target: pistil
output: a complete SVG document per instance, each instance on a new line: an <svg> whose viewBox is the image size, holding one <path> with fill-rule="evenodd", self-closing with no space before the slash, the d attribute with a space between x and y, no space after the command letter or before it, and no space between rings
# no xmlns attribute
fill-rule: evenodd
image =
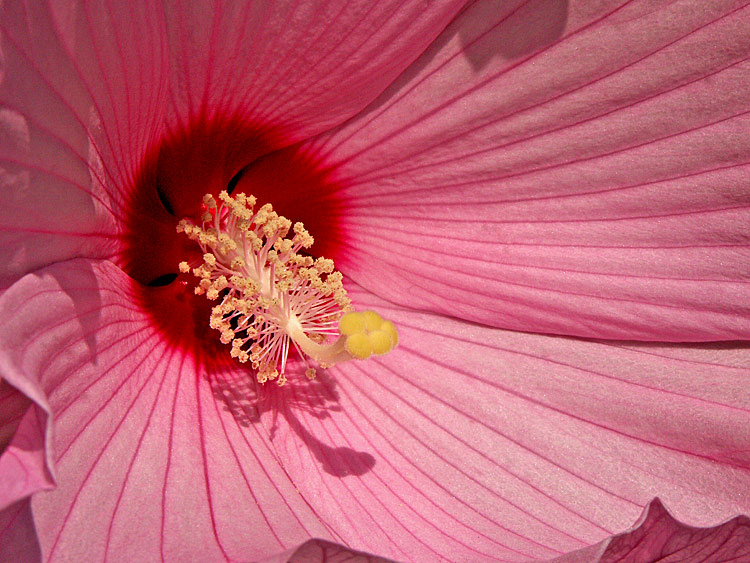
<svg viewBox="0 0 750 563"><path fill-rule="evenodd" d="M330 367L340 362L388 353L398 344L398 336L394 324L372 311L355 313L342 283L342 274L334 269L333 261L322 257L315 259L302 253L313 245L313 238L299 222L295 224L274 212L270 203L255 210L256 198L240 193L234 198L223 190L219 195L219 203L210 193L203 197L204 211L200 226L187 219L180 220L176 230L198 243L203 252L203 262L195 267L181 261L179 268L182 273L191 272L199 280L194 292L218 303L212 310L209 326L221 333L221 342L231 346L230 355L242 363L249 362L257 372L257 380L262 383L272 379L282 386L286 381L287 360L292 345L305 363L307 377L311 379L317 374L308 359L321 368Z"/></svg>

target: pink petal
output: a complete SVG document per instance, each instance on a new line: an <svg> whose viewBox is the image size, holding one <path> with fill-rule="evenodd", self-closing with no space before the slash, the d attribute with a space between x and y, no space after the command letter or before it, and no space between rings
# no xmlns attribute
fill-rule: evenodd
<svg viewBox="0 0 750 563"><path fill-rule="evenodd" d="M0 360L0 372L6 379L0 381L0 476L0 511L10 510L13 505L20 509L23 500L40 490L48 490L54 487L54 479L51 470L51 463L45 448L45 443L47 436L47 405L36 381L21 380L13 373L13 369ZM9 381L19 385L19 390L12 386ZM0 523L0 530L4 529Z"/></svg>
<svg viewBox="0 0 750 563"><path fill-rule="evenodd" d="M523 560L554 557L590 545L628 528L651 499L659 495L681 521L694 526L712 526L738 514L750 512L750 432L749 349L743 345L661 345L601 342L501 331L392 307L361 292L352 293L358 307L374 307L395 321L401 333L401 346L382 360L345 364L320 375L322 391L295 383L281 390L268 389L261 411L285 469L305 497L318 499L317 512L350 547L401 560Z"/></svg>
<svg viewBox="0 0 750 563"><path fill-rule="evenodd" d="M47 417L46 413L39 407L35 405L27 410L7 448L0 454L0 473L3 477L0 483L0 510L5 508L41 490L48 490L54 488L54 480L47 464L45 448L45 436Z"/></svg>
<svg viewBox="0 0 750 563"><path fill-rule="evenodd" d="M43 430L38 423L39 419L28 413L38 414L38 410L27 397L4 381L0 380L0 476L0 505L5 507L0 509L0 561L22 561L31 563L42 559L31 512L29 495L39 490L51 488L52 481L44 462L40 445ZM12 439L14 448L7 452ZM22 419L26 424L18 430ZM13 501L13 497L23 500ZM16 438L13 436L19 430Z"/></svg>
<svg viewBox="0 0 750 563"><path fill-rule="evenodd" d="M0 287L6 287L23 274L48 263L76 256L109 256L113 251L122 189L132 183L148 145L163 126L167 91L167 49L162 15L156 3L45 2L30 0L3 3L0 19L3 52L0 67L0 202L4 210L0 222Z"/></svg>
<svg viewBox="0 0 750 563"><path fill-rule="evenodd" d="M10 442L21 420L31 404L31 401L22 393L18 391L3 380L0 380L0 454L3 452Z"/></svg>
<svg viewBox="0 0 750 563"><path fill-rule="evenodd" d="M356 288L352 295L359 307L375 306L399 325L403 344L386 358L331 369L311 383L295 378L286 388L253 388L248 371L223 367L222 361L196 370L195 357L170 347L134 303L133 283L111 264L73 261L21 279L0 298L0 364L16 385L37 382L48 397L53 417L57 490L35 494L31 504L44 556L87 560L126 555L130 559L260 559L316 536L399 560L452 560L549 558L591 545L627 528L653 496L658 496L688 525L711 526L750 509L748 349L739 345L672 346L599 342L501 331L392 307Z"/></svg>
<svg viewBox="0 0 750 563"><path fill-rule="evenodd" d="M178 1L168 3L167 20L173 67L172 80L175 122L179 124L198 116L212 118L217 111L266 126L272 124L292 141L323 131L355 114L370 102L421 54L463 5L461 0L434 2L387 0L377 2L339 0L320 3L288 2L213 3L206 4Z"/></svg>
<svg viewBox="0 0 750 563"><path fill-rule="evenodd" d="M743 1L696 2L496 2L488 0L471 3L413 66L357 118L305 146L332 167L331 179L345 187L341 195L347 202L344 271L370 290L398 303L505 328L594 337L679 341L750 338L750 253L748 249L750 163L750 66L750 10Z"/></svg>
<svg viewBox="0 0 750 563"><path fill-rule="evenodd" d="M41 560L41 553L36 534L33 518L30 507L30 501L26 499L12 506L0 511L0 561L17 561L27 563L34 563Z"/></svg>
<svg viewBox="0 0 750 563"><path fill-rule="evenodd" d="M745 516L737 517L715 528L703 529L686 526L675 520L657 498L648 507L633 530L617 536L610 541L601 559L601 563L624 563L630 561L674 560L679 561L744 561L750 559L750 520Z"/></svg>
<svg viewBox="0 0 750 563"><path fill-rule="evenodd" d="M225 372L219 357L213 365L201 366L192 356L171 347L135 303L137 286L110 262L95 263L79 260L56 265L17 281L0 299L0 367L10 383L40 385L51 409L54 441L47 446L53 456L58 487L54 491L36 493L31 504L44 559L99 560L109 558L147 561L160 560L257 560L314 537L334 537L326 524L318 518L313 500L302 497L279 464L264 428L258 423L251 386L233 399L232 372ZM152 288L162 298L170 288ZM248 385L248 374L243 371L241 384Z"/></svg>
<svg viewBox="0 0 750 563"><path fill-rule="evenodd" d="M608 539L599 544L569 553L550 561L550 563L606 563L666 560L671 557L683 562L730 561L742 561L750 557L750 523L746 516L740 516L713 528L694 528L683 525L673 518L658 499L654 499L644 511L633 529ZM262 563L357 561L384 561L366 554L353 552L345 547L320 540L310 540L298 548L266 560Z"/></svg>
<svg viewBox="0 0 750 563"><path fill-rule="evenodd" d="M341 545L324 540L312 539L297 547L262 561L262 563L388 563L390 560L350 549Z"/></svg>

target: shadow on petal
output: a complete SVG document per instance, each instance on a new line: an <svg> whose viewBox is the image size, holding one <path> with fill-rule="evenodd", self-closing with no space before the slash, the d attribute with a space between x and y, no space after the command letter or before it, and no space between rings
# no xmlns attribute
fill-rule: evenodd
<svg viewBox="0 0 750 563"><path fill-rule="evenodd" d="M30 399L3 380L0 380L0 455L4 452L11 440L22 418L32 403Z"/></svg>
<svg viewBox="0 0 750 563"><path fill-rule="evenodd" d="M325 472L337 477L344 477L350 475L360 476L370 471L375 466L375 459L370 453L357 451L348 447L338 447L334 448L325 444L310 433L296 416L289 410L284 410L283 414L289 426L308 447L320 464Z"/></svg>
<svg viewBox="0 0 750 563"><path fill-rule="evenodd" d="M501 0L490 0L476 4L470 9L475 12L475 17L462 19L463 24L458 32L464 50L464 54L475 70L479 70L485 67L493 57L498 56L508 59L513 59L536 52L551 44L561 37L566 26L568 15L568 0L543 0L524 2L509 11L507 15L498 22L497 28L492 30L493 38L489 41L478 42L476 25L495 20L498 13L509 10L508 2Z"/></svg>
<svg viewBox="0 0 750 563"><path fill-rule="evenodd" d="M81 333L91 355L94 359L97 355L96 342L96 330L100 322L102 304L99 283L89 262L80 261L74 284L65 274L52 272L52 276L57 282L62 291L71 299L76 314L76 318L81 327Z"/></svg>
<svg viewBox="0 0 750 563"><path fill-rule="evenodd" d="M331 411L340 411L339 397L334 379L321 370L316 379L311 381L304 378L304 367L298 362L289 362L290 383L281 388L270 382L262 386L253 381L251 371L239 377L205 376L213 390L214 397L222 403L224 410L231 413L240 426L247 427L261 422L263 413L270 413L272 420L269 433L272 440L276 435L278 416L282 417L288 426L310 451L326 473L338 477L353 475L360 476L370 471L375 466L375 459L371 454L346 447L332 447L317 438L303 423L297 413L304 413L316 419L329 418Z"/></svg>

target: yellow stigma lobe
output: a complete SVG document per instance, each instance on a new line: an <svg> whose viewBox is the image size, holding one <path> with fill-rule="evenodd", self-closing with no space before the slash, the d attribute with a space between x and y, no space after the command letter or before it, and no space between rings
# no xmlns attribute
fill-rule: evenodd
<svg viewBox="0 0 750 563"><path fill-rule="evenodd" d="M355 359L366 359L374 354L383 355L395 348L398 343L398 337L396 329L392 322L384 320L379 314L373 311L366 311L362 312L350 312L343 315L339 322L339 329L342 337L346 337L345 348Z"/></svg>
<svg viewBox="0 0 750 563"><path fill-rule="evenodd" d="M262 383L272 379L282 386L286 381L287 357L293 345L305 364L305 375L312 380L317 371L308 364L307 358L324 368L353 359L366 359L373 354L382 355L396 347L398 338L395 326L374 311L354 312L342 283L342 275L336 271L332 260L307 256L299 252L313 245L313 239L301 223L294 223L275 213L269 203L255 210L256 198L240 193L234 198L224 191L219 194L219 203L210 193L203 197L204 211L200 227L187 219L180 220L176 230L197 242L203 253L203 262L198 265L180 261L179 272L191 272L198 280L194 292L216 302L208 324L220 333L220 341L231 346L230 355L242 363L249 362L257 372L257 380Z"/></svg>

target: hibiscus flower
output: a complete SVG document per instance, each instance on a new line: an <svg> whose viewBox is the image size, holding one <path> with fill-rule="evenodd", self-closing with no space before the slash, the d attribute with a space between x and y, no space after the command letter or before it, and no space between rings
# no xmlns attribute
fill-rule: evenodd
<svg viewBox="0 0 750 563"><path fill-rule="evenodd" d="M0 552L4 560L338 560L359 550L408 561L644 560L676 553L684 560L747 557L750 492L750 278L749 241L750 9L742 2L584 0L308 2L27 2L4 2L0 19L0 202L0 315ZM309 381L297 359L285 386L257 383L252 368L233 359L209 326L210 306L177 264L199 257L197 245L175 230L180 218L198 220L204 193L252 193L294 221L303 221L316 240L313 252L333 258L357 309L375 309L398 326L400 347L384 357L335 365Z"/></svg>

